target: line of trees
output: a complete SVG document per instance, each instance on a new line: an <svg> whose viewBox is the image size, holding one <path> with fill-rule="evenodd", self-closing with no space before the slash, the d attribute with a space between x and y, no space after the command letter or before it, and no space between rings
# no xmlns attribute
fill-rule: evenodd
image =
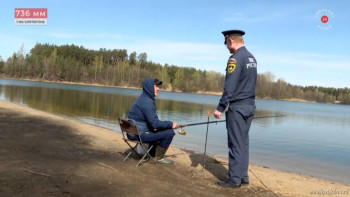
<svg viewBox="0 0 350 197"><path fill-rule="evenodd" d="M20 47L19 51L5 61L0 57L0 76L19 79L27 79L57 81L78 82L93 84L134 87L139 87L143 79L149 77L153 77L161 79L164 83L164 88L174 91L193 92L221 92L223 88L225 75L217 72L201 70L190 67L182 67L167 64L163 65L147 60L147 53L142 53L138 54L135 52L128 54L126 49L121 49L107 50L102 48L99 50L91 50L87 49L82 46L70 45L65 45L59 46L47 44L37 44L31 49L29 54L23 54L23 46ZM279 99L300 99L319 102L338 102L346 104L350 104L350 90L347 88L328 88L312 86L304 87L292 85L286 82L282 79L275 80L275 77L271 72L258 74L257 88L256 93L258 98Z"/></svg>
<svg viewBox="0 0 350 197"><path fill-rule="evenodd" d="M258 75L257 83L256 94L259 98L276 99L280 100L289 99L298 99L317 102L328 103L335 103L350 104L350 88L336 88L328 87L308 86L304 87L300 86L292 85L286 82L282 79L275 80L275 75L270 72L266 72Z"/></svg>
<svg viewBox="0 0 350 197"><path fill-rule="evenodd" d="M163 65L147 60L147 53L139 53L133 52L128 56L127 50L123 49L105 50L107 49L93 50L88 50L81 46L69 45L60 46L45 44L37 44L30 50L30 54L23 55L23 47L21 47L18 53L14 53L0 68L1 75L5 77L41 80L57 81L80 82L91 84L96 84L135 87L139 87L143 79L147 77L156 77L162 79L167 89L175 91L195 92L200 91L218 91L223 87L224 77L220 73L214 72L209 72L189 67L180 67L167 64ZM215 80L215 83L210 82Z"/></svg>

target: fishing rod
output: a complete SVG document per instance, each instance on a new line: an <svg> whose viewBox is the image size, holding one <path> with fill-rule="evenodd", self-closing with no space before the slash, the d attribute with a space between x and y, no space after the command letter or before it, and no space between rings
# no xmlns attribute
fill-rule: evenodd
<svg viewBox="0 0 350 197"><path fill-rule="evenodd" d="M180 128L191 126L193 126L205 124L210 124L215 123L226 122L226 120L221 120L217 121L211 121L203 122L195 123L187 124L179 125Z"/></svg>
<svg viewBox="0 0 350 197"><path fill-rule="evenodd" d="M186 135L186 131L182 128L184 127L193 126L207 124L209 125L210 124L224 122L226 122L226 120L219 120L217 121L213 121L201 122L197 123L185 124L179 125L180 130L179 131L178 133L181 135ZM278 117L282 117L285 115L279 115L275 116L262 116L254 117L253 119L271 118Z"/></svg>
<svg viewBox="0 0 350 197"><path fill-rule="evenodd" d="M208 138L209 124L207 124L206 136L205 140L204 155L205 156L206 154L207 140ZM211 112L211 110L208 110L207 112L208 116L207 121L208 123L210 118ZM202 164L203 168L205 168L206 162L208 158L208 157L204 157L205 161L204 159L204 163L203 166Z"/></svg>
<svg viewBox="0 0 350 197"><path fill-rule="evenodd" d="M195 123L187 124L179 125L180 128L191 126L193 126L205 124L211 124L215 123L226 122L226 120L220 120L216 121L211 121L203 122ZM254 119L270 118L275 117L283 117L283 115L280 115L276 116L262 116L254 117Z"/></svg>

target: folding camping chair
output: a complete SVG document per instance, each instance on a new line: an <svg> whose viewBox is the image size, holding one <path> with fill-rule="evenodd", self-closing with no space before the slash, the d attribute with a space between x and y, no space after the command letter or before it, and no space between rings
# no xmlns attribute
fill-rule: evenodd
<svg viewBox="0 0 350 197"><path fill-rule="evenodd" d="M149 154L149 151L152 149L153 145L152 145L147 149L139 136L140 136L140 134L137 127L136 128L136 123L134 120L125 118L119 118L118 120L122 134L122 138L128 145L131 149L133 151L130 151L124 159L123 162L130 156L132 152L136 153L141 159L140 160L137 164L136 166L137 168L140 164L145 158L147 156L151 159L156 163L157 163L155 159ZM137 141L128 139L127 137L127 133L128 134L136 135L137 136L139 140ZM144 152L143 154L138 153L135 149L138 145L141 147ZM132 146L129 142L135 143L135 146Z"/></svg>

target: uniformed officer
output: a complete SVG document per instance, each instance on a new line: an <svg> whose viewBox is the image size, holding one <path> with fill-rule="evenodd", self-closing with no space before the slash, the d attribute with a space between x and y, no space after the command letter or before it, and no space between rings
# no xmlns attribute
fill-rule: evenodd
<svg viewBox="0 0 350 197"><path fill-rule="evenodd" d="M232 55L229 58L227 63L224 90L214 115L217 118L221 118L222 113L227 107L226 116L226 125L228 136L229 162L228 178L224 181L219 181L217 184L224 187L230 187L237 188L241 187L241 184L249 184L248 170L249 156L249 130L254 116L255 108L255 91L257 75L257 63L253 55L248 51L244 45L244 41L242 37L246 32L239 30L222 31L225 38L225 44L227 48Z"/></svg>

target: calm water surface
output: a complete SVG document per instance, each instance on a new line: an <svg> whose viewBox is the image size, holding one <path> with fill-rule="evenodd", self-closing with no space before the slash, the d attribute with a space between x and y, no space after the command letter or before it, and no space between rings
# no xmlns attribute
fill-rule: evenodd
<svg viewBox="0 0 350 197"><path fill-rule="evenodd" d="M287 171L309 175L343 183L350 185L350 105L340 105L313 103L307 103L267 100L256 100L257 109L256 116L284 115L283 117L275 118L257 119L253 121L250 133L250 163ZM52 113L61 115L76 119L80 121L105 127L119 132L119 127L116 123L119 116L126 116L133 102L141 92L140 90L61 84L0 79L0 99L27 106ZM156 100L159 118L163 120L172 120L182 124L207 121L207 109L214 111L221 96L189 94L183 93L161 92ZM192 150L203 152L205 139L206 125L186 127L187 136L176 135L173 145ZM209 125L207 153L227 157L227 136L224 122ZM217 120L212 115L209 120Z"/></svg>

